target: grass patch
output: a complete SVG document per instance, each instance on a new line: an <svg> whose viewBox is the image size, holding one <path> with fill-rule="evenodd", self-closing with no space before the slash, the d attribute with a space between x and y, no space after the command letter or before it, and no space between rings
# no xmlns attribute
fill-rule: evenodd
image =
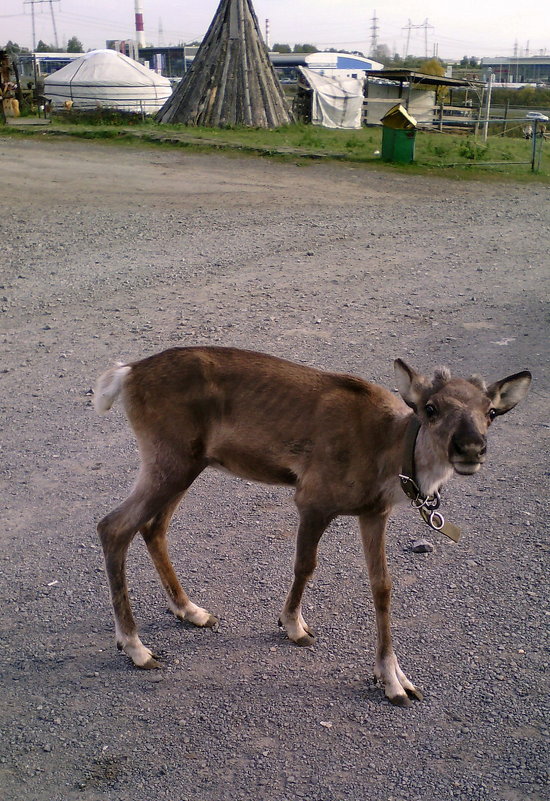
<svg viewBox="0 0 550 801"><path fill-rule="evenodd" d="M281 158L324 158L378 166L384 169L460 178L497 178L543 182L550 182L550 143L543 142L539 173L532 174L530 167L532 141L519 138L492 136L484 144L479 137L418 131L416 138L415 163L410 165L384 164L379 157L382 141L382 128L366 128L350 131L326 129L301 123L272 130L254 129L242 127L210 128L188 127L180 125L159 125L149 119L143 121L139 115L122 115L102 110L91 117L81 113L73 120L69 115L52 118L52 124L39 130L11 125L0 128L1 134L63 135L89 139L125 143L132 141L176 147L181 146L202 151L212 149L227 150ZM501 162L490 167L482 162Z"/></svg>

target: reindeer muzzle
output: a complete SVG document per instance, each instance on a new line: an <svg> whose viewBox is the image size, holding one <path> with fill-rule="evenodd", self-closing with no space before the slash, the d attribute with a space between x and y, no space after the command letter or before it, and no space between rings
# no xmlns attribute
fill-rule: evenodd
<svg viewBox="0 0 550 801"><path fill-rule="evenodd" d="M455 436L451 440L449 457L455 471L461 475L471 475L477 472L484 462L487 448L486 438L481 436L474 439L464 440L460 439Z"/></svg>

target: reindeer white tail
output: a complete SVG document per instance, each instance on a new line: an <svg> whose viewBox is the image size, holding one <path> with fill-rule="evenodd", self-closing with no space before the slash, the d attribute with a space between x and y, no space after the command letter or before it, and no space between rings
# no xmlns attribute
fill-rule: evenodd
<svg viewBox="0 0 550 801"><path fill-rule="evenodd" d="M95 409L98 414L103 414L109 411L122 389L126 377L131 370L131 366L122 364L118 364L101 375L97 381L94 391L93 404Z"/></svg>

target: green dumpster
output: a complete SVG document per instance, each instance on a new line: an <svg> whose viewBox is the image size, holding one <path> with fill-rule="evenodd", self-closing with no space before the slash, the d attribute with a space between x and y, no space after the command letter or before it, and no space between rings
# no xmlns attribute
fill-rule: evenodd
<svg viewBox="0 0 550 801"><path fill-rule="evenodd" d="M408 113L404 107L399 104L390 109L381 120L383 126L382 139L382 149L381 156L384 161L407 164L414 161L415 152L416 120Z"/></svg>

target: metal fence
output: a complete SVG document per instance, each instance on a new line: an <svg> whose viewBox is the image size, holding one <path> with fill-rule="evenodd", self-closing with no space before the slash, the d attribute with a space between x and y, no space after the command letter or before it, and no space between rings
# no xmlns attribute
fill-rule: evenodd
<svg viewBox="0 0 550 801"><path fill-rule="evenodd" d="M530 165L532 172L538 172L540 168L544 141L550 136L547 132L546 125L541 120L522 118L523 119L496 118L477 119L472 130L475 139L486 144L491 129L491 136L500 136L504 138L511 135L517 131L519 137L530 142L526 151L527 155L525 159L517 161L510 160L492 161L476 160L476 164L490 166L495 165ZM459 166L464 163L454 163L446 166ZM498 130L494 130L491 126L498 126Z"/></svg>

